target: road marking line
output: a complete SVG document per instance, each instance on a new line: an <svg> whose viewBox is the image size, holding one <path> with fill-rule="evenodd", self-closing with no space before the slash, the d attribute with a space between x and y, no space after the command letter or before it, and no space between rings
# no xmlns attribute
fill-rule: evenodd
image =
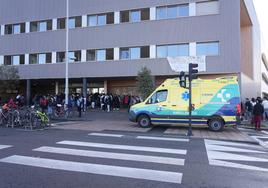
<svg viewBox="0 0 268 188"><path fill-rule="evenodd" d="M35 151L45 152L52 153L63 154L79 156L91 157L104 158L112 159L125 160L135 161L144 162L159 163L163 164L176 165L184 165L184 159L172 158L166 157L162 157L143 155L126 154L120 153L113 153L107 152L91 151L85 150L71 149L65 148L49 147L45 146L32 150Z"/></svg>
<svg viewBox="0 0 268 188"><path fill-rule="evenodd" d="M182 173L173 172L165 171L161 171L145 169L134 168L104 165L76 162L49 159L32 157L14 155L9 157L1 159L0 158L0 162L30 166L37 167L60 170L89 173L92 174L105 175L121 177L140 179L156 181L181 184L182 178Z"/></svg>
<svg viewBox="0 0 268 188"><path fill-rule="evenodd" d="M205 143L211 145L218 145L233 146L238 146L253 147L258 148L259 146L251 144L245 144L241 143L229 142L221 141L211 140L205 139Z"/></svg>
<svg viewBox="0 0 268 188"><path fill-rule="evenodd" d="M174 141L185 142L189 142L189 139L174 138L161 137L157 137L143 136L138 136L135 138L140 139L155 140L170 141Z"/></svg>
<svg viewBox="0 0 268 188"><path fill-rule="evenodd" d="M97 136L110 137L115 137L119 138L124 136L125 135L113 134L99 133L91 133L87 135L93 136Z"/></svg>
<svg viewBox="0 0 268 188"><path fill-rule="evenodd" d="M235 163L223 161L217 160L211 160L210 158L209 163L210 165L221 166L226 167L237 168L249 170L263 171L268 172L268 169L254 166L247 165Z"/></svg>
<svg viewBox="0 0 268 188"><path fill-rule="evenodd" d="M210 144L207 144L206 146L207 150L214 151L222 151L227 152L225 151L238 152L254 153L266 153L266 152L254 150L243 149L234 147L223 146Z"/></svg>
<svg viewBox="0 0 268 188"><path fill-rule="evenodd" d="M213 151L208 150L207 152L209 159L221 160L225 160L240 161L244 161L261 162L268 162L268 159L259 158L255 157L251 157L237 154L233 154L225 152Z"/></svg>
<svg viewBox="0 0 268 188"><path fill-rule="evenodd" d="M78 146L94 147L101 148L116 149L127 150L140 151L153 152L160 153L164 153L177 154L186 155L187 151L186 150L176 149L159 148L155 147L134 146L126 145L117 145L111 144L95 143L89 142L71 141L60 141L62 142L57 142L57 144L73 145Z"/></svg>
<svg viewBox="0 0 268 188"><path fill-rule="evenodd" d="M268 135L268 131L260 131L263 133Z"/></svg>
<svg viewBox="0 0 268 188"><path fill-rule="evenodd" d="M13 147L10 145L0 145L0 149L3 149Z"/></svg>

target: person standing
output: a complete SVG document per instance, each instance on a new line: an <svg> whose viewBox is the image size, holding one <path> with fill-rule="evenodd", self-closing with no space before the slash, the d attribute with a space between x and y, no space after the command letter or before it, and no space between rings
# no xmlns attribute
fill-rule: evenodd
<svg viewBox="0 0 268 188"><path fill-rule="evenodd" d="M265 121L268 120L268 100L265 96L262 103L262 104L264 108L264 118L263 118Z"/></svg>
<svg viewBox="0 0 268 188"><path fill-rule="evenodd" d="M264 111L264 108L261 103L261 100L256 100L256 104L253 108L254 122L255 126L255 130L259 130L260 132L261 128L261 123Z"/></svg>
<svg viewBox="0 0 268 188"><path fill-rule="evenodd" d="M82 109L83 101L81 96L80 95L77 99L76 104L77 104L77 108L79 116L80 117L81 117Z"/></svg>
<svg viewBox="0 0 268 188"><path fill-rule="evenodd" d="M245 120L250 120L252 117L252 112L253 108L252 104L249 99L250 98L246 98L245 107Z"/></svg>

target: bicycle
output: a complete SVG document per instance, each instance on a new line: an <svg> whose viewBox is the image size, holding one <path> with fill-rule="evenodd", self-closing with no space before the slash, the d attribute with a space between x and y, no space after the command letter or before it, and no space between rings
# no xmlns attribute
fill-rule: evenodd
<svg viewBox="0 0 268 188"><path fill-rule="evenodd" d="M36 111L31 113L31 123L32 127L40 128L44 128L50 126L49 121L50 123L49 117L46 115L47 114L38 110Z"/></svg>

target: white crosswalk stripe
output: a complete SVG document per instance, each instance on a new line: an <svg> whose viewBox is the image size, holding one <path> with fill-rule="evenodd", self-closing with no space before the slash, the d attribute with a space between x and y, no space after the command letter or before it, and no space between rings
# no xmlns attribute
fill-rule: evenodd
<svg viewBox="0 0 268 188"><path fill-rule="evenodd" d="M173 158L165 157L160 157L144 155L125 154L121 153L104 152L94 151L82 150L74 149L51 147L44 146L36 149L34 149L34 151L38 151L45 152L63 154L80 156L93 157L105 158L123 160L137 161L146 162L158 163L176 165L184 165L184 159Z"/></svg>
<svg viewBox="0 0 268 188"><path fill-rule="evenodd" d="M0 145L0 149L3 149L13 147L10 145Z"/></svg>
<svg viewBox="0 0 268 188"><path fill-rule="evenodd" d="M85 173L99 175L105 175L117 177L138 179L143 180L157 181L159 182L181 184L183 175L183 173L175 169L180 168L185 165L185 160L184 158L188 151L184 149L167 148L153 147L148 145L144 146L132 145L125 145L105 143L88 142L80 141L65 140L55 143L57 147L47 146L43 146L33 149L34 154L30 156L20 155L13 155L0 159L0 163L5 163L50 169L68 171ZM110 159L104 163L106 164L95 164L97 159ZM91 133L90 136L106 136L110 137L110 135ZM158 165L166 165L166 169L173 169L171 170L162 170L162 166ZM53 153L52 157L42 157L42 153L46 156ZM70 161L65 159L71 156L75 158ZM174 138L166 139L165 141L175 141ZM111 137L116 137L123 139L120 134ZM141 140L146 140L147 138L140 137ZM142 167L144 162L146 164L146 168ZM140 164L141 167L137 167L136 164ZM127 160L133 163L126 163ZM164 140L156 140L161 142ZM118 162L120 161L125 161L122 163ZM99 149L102 151L95 151ZM143 142L148 144L149 142ZM56 159L53 157L57 156Z"/></svg>
<svg viewBox="0 0 268 188"><path fill-rule="evenodd" d="M189 142L189 139L179 138L162 137L148 136L136 136L132 138L136 139L151 140L164 141L168 141L185 142ZM102 133L90 133L87 135L92 136L109 137L110 137L120 138L125 136L127 135L118 134Z"/></svg>
<svg viewBox="0 0 268 188"><path fill-rule="evenodd" d="M74 162L59 160L31 157L14 155L0 160L1 162L24 165L29 166L39 167L53 169L80 172L95 174L102 175L106 175L122 177L141 179L149 180L166 182L171 183L181 183L182 178L182 174L175 172L161 171L144 169L125 167L114 166L106 165L94 164L88 163Z"/></svg>
<svg viewBox="0 0 268 188"><path fill-rule="evenodd" d="M264 151L260 151L260 147L248 144L244 144L231 142L219 141L209 140L205 139L205 144L209 162L210 165L227 167L234 168L238 168L247 170L266 171L268 172L268 168L264 168L256 166L243 164L240 164L239 161L243 162L259 162L268 163L268 158L266 158L251 156L253 154L268 154L268 153ZM245 149L242 147L246 147L251 149Z"/></svg>
<svg viewBox="0 0 268 188"><path fill-rule="evenodd" d="M162 153L177 154L186 155L187 151L186 150L176 149L172 149L153 147L136 146L124 145L107 144L101 143L86 142L76 141L59 141L61 142L57 142L57 144L71 145L78 146L95 147L99 148L114 149L125 150L142 151L151 152Z"/></svg>

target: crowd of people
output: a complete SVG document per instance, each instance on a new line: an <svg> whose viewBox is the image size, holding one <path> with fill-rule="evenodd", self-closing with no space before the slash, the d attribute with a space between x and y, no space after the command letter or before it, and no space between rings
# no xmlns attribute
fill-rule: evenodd
<svg viewBox="0 0 268 188"><path fill-rule="evenodd" d="M73 94L69 95L68 99L67 108L68 110L72 110L77 109L80 118L82 113L90 109L100 109L107 112L113 111L118 111L122 108L128 108L132 105L141 102L141 98L137 96L128 95L124 95L104 94L97 93L84 96L80 94ZM30 102L30 105L37 106L44 112L45 112L49 115L53 113L53 109L56 109L56 111L65 106L65 94L60 94L58 95L35 95ZM11 98L7 101L3 102L0 96L0 104L5 105L9 107L15 108L24 106L26 103L24 95L17 95L16 99Z"/></svg>
<svg viewBox="0 0 268 188"><path fill-rule="evenodd" d="M252 98L251 100L248 98L247 97L244 103L242 103L243 110L244 120L249 121L253 124L255 125L255 130L261 130L261 124L262 120L267 121L268 121L268 100L265 96L262 100L261 96L256 98Z"/></svg>

